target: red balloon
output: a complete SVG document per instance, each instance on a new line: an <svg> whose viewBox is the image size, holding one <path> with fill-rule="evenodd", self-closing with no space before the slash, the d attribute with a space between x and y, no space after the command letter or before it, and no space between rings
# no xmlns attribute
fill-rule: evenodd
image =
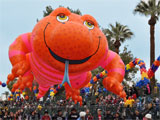
<svg viewBox="0 0 160 120"><path fill-rule="evenodd" d="M77 95L73 95L72 98L73 100L77 100L78 98L78 96Z"/></svg>
<svg viewBox="0 0 160 120"><path fill-rule="evenodd" d="M30 98L27 96L25 96L25 99L28 100Z"/></svg>
<svg viewBox="0 0 160 120"><path fill-rule="evenodd" d="M38 88L35 86L34 85L33 90L36 90Z"/></svg>
<svg viewBox="0 0 160 120"><path fill-rule="evenodd" d="M79 103L81 100L82 102L82 97L80 95L78 98Z"/></svg>

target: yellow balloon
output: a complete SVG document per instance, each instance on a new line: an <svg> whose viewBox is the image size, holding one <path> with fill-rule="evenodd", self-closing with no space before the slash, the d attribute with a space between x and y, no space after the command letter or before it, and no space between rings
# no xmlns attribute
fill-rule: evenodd
<svg viewBox="0 0 160 120"><path fill-rule="evenodd" d="M95 92L95 96L98 95L98 92Z"/></svg>
<svg viewBox="0 0 160 120"><path fill-rule="evenodd" d="M103 75L107 74L105 72L105 69L102 73L102 75Z"/></svg>
<svg viewBox="0 0 160 120"><path fill-rule="evenodd" d="M130 65L128 63L126 66L127 71L129 69L131 69Z"/></svg>
<svg viewBox="0 0 160 120"><path fill-rule="evenodd" d="M22 94L23 96L27 94L25 93L24 91Z"/></svg>

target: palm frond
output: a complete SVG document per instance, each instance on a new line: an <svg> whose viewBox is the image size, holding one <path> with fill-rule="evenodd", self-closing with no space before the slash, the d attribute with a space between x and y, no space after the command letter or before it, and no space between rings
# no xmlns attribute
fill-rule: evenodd
<svg viewBox="0 0 160 120"><path fill-rule="evenodd" d="M115 26L111 24L109 25L110 29L106 29L105 32L107 37L108 36L110 38L112 39L110 40L121 40L119 41L123 43L126 39L130 39L131 38L133 34L130 29L129 29L127 25L123 25L117 22L116 21Z"/></svg>
<svg viewBox="0 0 160 120"><path fill-rule="evenodd" d="M159 16L160 14L160 6L159 8L160 4L160 0L158 3L159 4L156 4L156 0L150 0L147 2L141 1L140 4L139 2L133 12L134 14L139 13L140 15L151 16Z"/></svg>

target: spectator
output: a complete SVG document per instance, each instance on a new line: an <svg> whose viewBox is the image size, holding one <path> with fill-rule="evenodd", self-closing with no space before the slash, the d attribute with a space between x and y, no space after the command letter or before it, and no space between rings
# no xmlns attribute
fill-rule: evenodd
<svg viewBox="0 0 160 120"><path fill-rule="evenodd" d="M9 119L8 118L8 112L5 112L5 116L4 114L3 118L5 120Z"/></svg>
<svg viewBox="0 0 160 120"><path fill-rule="evenodd" d="M35 118L35 112L33 110L30 117L30 120L34 120Z"/></svg>
<svg viewBox="0 0 160 120"><path fill-rule="evenodd" d="M14 120L18 120L18 117L16 113L14 115Z"/></svg>
<svg viewBox="0 0 160 120"><path fill-rule="evenodd" d="M82 112L84 111L80 112L79 116L81 116L76 120L85 120L85 118L86 112Z"/></svg>
<svg viewBox="0 0 160 120"><path fill-rule="evenodd" d="M90 112L89 109L85 109L87 110L84 112L86 112L85 119L87 120L89 119L87 119Z"/></svg>
<svg viewBox="0 0 160 120"><path fill-rule="evenodd" d="M114 117L114 120L122 120L122 118L121 118L119 113L117 112Z"/></svg>
<svg viewBox="0 0 160 120"><path fill-rule="evenodd" d="M63 115L62 112L62 110L58 110L58 114L54 117L54 120L65 120L65 118L61 115Z"/></svg>
<svg viewBox="0 0 160 120"><path fill-rule="evenodd" d="M45 113L43 117L42 115L42 120L51 120L51 117L49 115L47 110L45 110Z"/></svg>
<svg viewBox="0 0 160 120"><path fill-rule="evenodd" d="M93 120L93 118L92 114L91 114L89 109L86 109L86 111L85 120Z"/></svg>
<svg viewBox="0 0 160 120"><path fill-rule="evenodd" d="M35 118L38 120L40 119L40 115L38 111L36 109L35 114Z"/></svg>
<svg viewBox="0 0 160 120"><path fill-rule="evenodd" d="M143 120L152 120L152 115L150 114L146 114Z"/></svg>
<svg viewBox="0 0 160 120"><path fill-rule="evenodd" d="M14 115L13 112L10 112L10 119L13 120L14 119Z"/></svg>
<svg viewBox="0 0 160 120"><path fill-rule="evenodd" d="M110 110L106 110L105 119L106 120L112 120L113 119L113 115L112 117Z"/></svg>
<svg viewBox="0 0 160 120"><path fill-rule="evenodd" d="M102 111L103 110L99 109L97 111L97 116L96 120L103 120Z"/></svg>
<svg viewBox="0 0 160 120"><path fill-rule="evenodd" d="M68 120L76 120L80 117L79 116L76 109L74 108L71 109L71 113L68 117Z"/></svg>
<svg viewBox="0 0 160 120"><path fill-rule="evenodd" d="M90 113L87 118L86 120L93 120L93 117L91 113Z"/></svg>

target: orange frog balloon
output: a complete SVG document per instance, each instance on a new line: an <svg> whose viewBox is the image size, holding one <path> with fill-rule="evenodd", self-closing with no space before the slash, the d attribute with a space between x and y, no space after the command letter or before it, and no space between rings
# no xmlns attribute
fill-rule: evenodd
<svg viewBox="0 0 160 120"><path fill-rule="evenodd" d="M56 84L61 84L65 83L66 93L67 98L72 97L76 103L78 100L82 105L82 99L79 90L88 84L91 78L91 71L99 66L103 67L104 69L108 71L108 77L103 80L103 84L105 88L122 97L123 99L126 95L121 84L125 73L125 67L121 59L117 54L113 52L108 49L108 45L106 37L100 29L99 29L97 21L90 15L85 15L81 16L70 12L67 8L60 7L56 9L48 16L39 21L31 33L26 33L21 35L10 45L9 52L9 57L13 67L11 74L8 75L8 79L7 84L11 81L16 77L20 78L13 86L12 92L19 88L22 90L27 87L31 89L33 80L35 78L39 85L39 89L38 98L42 97L50 87Z"/></svg>

